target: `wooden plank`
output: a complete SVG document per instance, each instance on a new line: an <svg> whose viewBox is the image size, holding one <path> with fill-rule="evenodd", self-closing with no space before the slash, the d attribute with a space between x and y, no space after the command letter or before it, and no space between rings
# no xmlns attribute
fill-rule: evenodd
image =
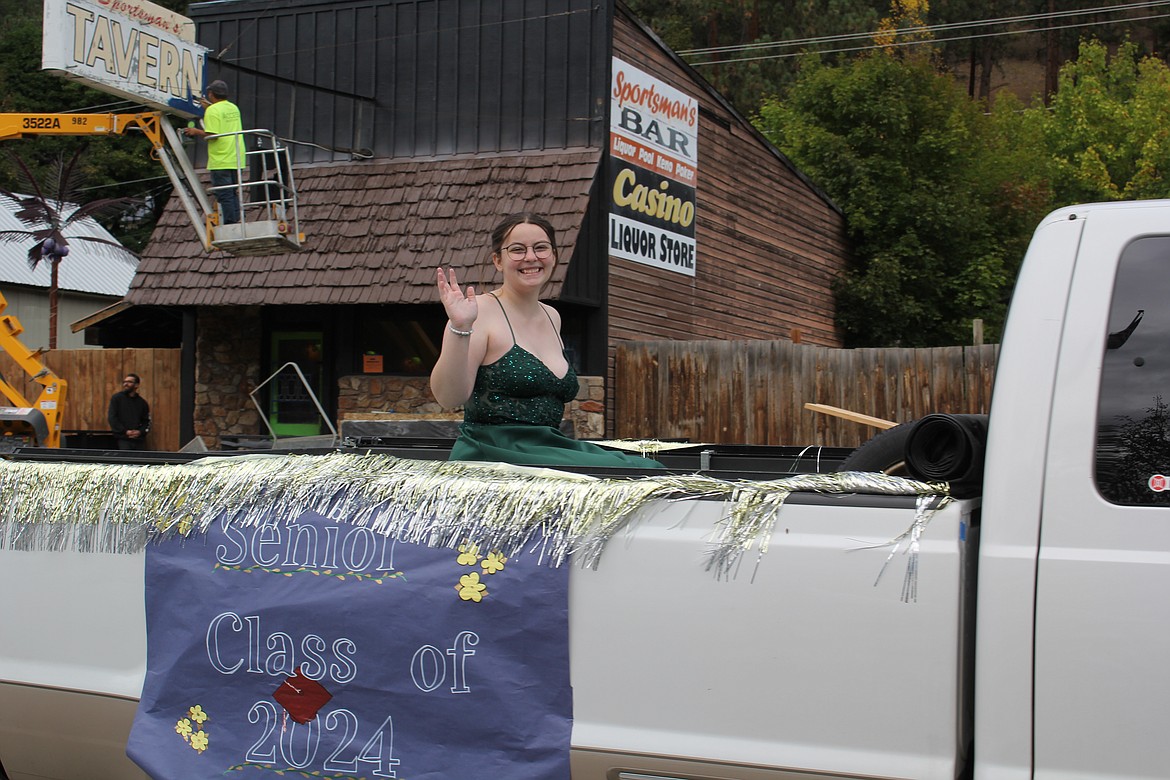
<svg viewBox="0 0 1170 780"><path fill-rule="evenodd" d="M617 412L615 423L616 436L623 438L647 438L657 425L659 410L652 400L658 398L658 374L654 365L656 359L647 345L626 342L619 345L615 355L615 405Z"/></svg>
<svg viewBox="0 0 1170 780"><path fill-rule="evenodd" d="M628 418L636 416L638 410L634 408L638 401L642 399L642 394L630 387L639 375L629 366L631 347L626 343L617 343L614 353L614 380L611 387L615 410L610 419L613 425L616 437L627 437Z"/></svg>
<svg viewBox="0 0 1170 780"><path fill-rule="evenodd" d="M883 419L837 407L813 403L805 403L805 408L816 412L831 415L839 418L885 430L897 426L897 422Z"/></svg>
<svg viewBox="0 0 1170 780"><path fill-rule="evenodd" d="M69 393L63 417L63 429L68 430L88 431L108 430L107 416L109 396L120 389L121 376L105 376L103 370L110 357L104 350L78 350L56 354L53 359L61 361L57 372L69 382Z"/></svg>
<svg viewBox="0 0 1170 780"><path fill-rule="evenodd" d="M743 351L742 368L744 375L744 383L741 408L744 421L743 442L752 441L760 441L766 443L774 443L770 435L770 424L767 392L772 369L770 342L747 342L746 347Z"/></svg>
<svg viewBox="0 0 1170 780"><path fill-rule="evenodd" d="M758 357L752 367L755 390L753 404L759 407L757 411L759 430L758 437L747 441L758 441L768 444L781 444L781 435L790 427L785 421L791 414L784 401L792 389L785 368L786 355L782 351L785 342L770 340L755 342Z"/></svg>
<svg viewBox="0 0 1170 780"><path fill-rule="evenodd" d="M140 357L147 362L150 379L148 390L152 395L146 397L152 408L152 428L148 443L151 449L176 450L183 444L179 440L179 379L180 371L178 350L161 349L141 350L146 353ZM143 374L143 382L145 387L147 377Z"/></svg>

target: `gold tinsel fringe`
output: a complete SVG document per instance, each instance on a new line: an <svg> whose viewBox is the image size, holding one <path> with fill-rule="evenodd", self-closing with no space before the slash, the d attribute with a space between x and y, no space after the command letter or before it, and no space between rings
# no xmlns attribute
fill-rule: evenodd
<svg viewBox="0 0 1170 780"><path fill-rule="evenodd" d="M729 506L711 546L707 567L722 577L730 573L743 554L755 548L765 554L780 507L792 492L946 496L946 485L859 472L798 475L769 481L729 481L701 475L657 475L631 479L603 478L503 464L405 460L384 455L329 454L325 455L257 455L209 458L182 465L104 465L0 461L0 494L5 498L0 520L0 549L134 552L159 535L200 533L221 516L245 526L298 516L308 509L342 522L360 525L406 542L452 547L466 542L516 555L538 531L544 536L541 555L556 566L571 555L584 566L595 566L608 540L651 501L696 498L723 499ZM915 521L919 531L924 523L922 511Z"/></svg>

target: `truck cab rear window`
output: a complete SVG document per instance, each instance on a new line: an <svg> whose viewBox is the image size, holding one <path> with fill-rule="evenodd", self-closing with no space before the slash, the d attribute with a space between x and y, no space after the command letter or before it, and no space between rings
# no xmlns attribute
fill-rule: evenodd
<svg viewBox="0 0 1170 780"><path fill-rule="evenodd" d="M1099 492L1112 503L1131 505L1170 504L1170 370L1170 237L1153 237L1136 240L1125 249L1118 266L1109 319L1099 399L1096 453L1096 481Z"/></svg>

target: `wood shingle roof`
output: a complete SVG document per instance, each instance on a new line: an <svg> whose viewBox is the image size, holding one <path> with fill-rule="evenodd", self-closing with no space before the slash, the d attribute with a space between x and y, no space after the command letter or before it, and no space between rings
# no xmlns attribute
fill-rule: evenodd
<svg viewBox="0 0 1170 780"><path fill-rule="evenodd" d="M376 304L436 302L435 277L438 265L456 267L460 282L484 289L498 281L490 261L490 231L506 214L528 210L544 215L557 228L561 259L546 296L558 298L603 150L591 148L427 159L401 159L294 167L304 242L302 251L268 256L234 257L222 252L204 253L177 199L172 198L147 247L126 300L136 305Z"/></svg>

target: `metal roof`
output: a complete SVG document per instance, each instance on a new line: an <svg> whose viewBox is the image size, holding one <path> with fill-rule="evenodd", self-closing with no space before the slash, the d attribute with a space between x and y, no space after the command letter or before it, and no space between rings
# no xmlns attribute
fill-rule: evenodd
<svg viewBox="0 0 1170 780"><path fill-rule="evenodd" d="M137 260L115 257L115 251L84 241L77 241L69 243L70 253L59 265L59 290L114 296L123 296L127 291L137 269ZM49 288L51 268L48 262L39 263L35 272L28 267L28 253L30 241L0 241L0 284L4 283L43 288ZM90 217L73 224L65 233L67 238L75 236L91 236L116 241L112 235ZM6 198L0 198L0 230L29 230L15 217L16 206Z"/></svg>

